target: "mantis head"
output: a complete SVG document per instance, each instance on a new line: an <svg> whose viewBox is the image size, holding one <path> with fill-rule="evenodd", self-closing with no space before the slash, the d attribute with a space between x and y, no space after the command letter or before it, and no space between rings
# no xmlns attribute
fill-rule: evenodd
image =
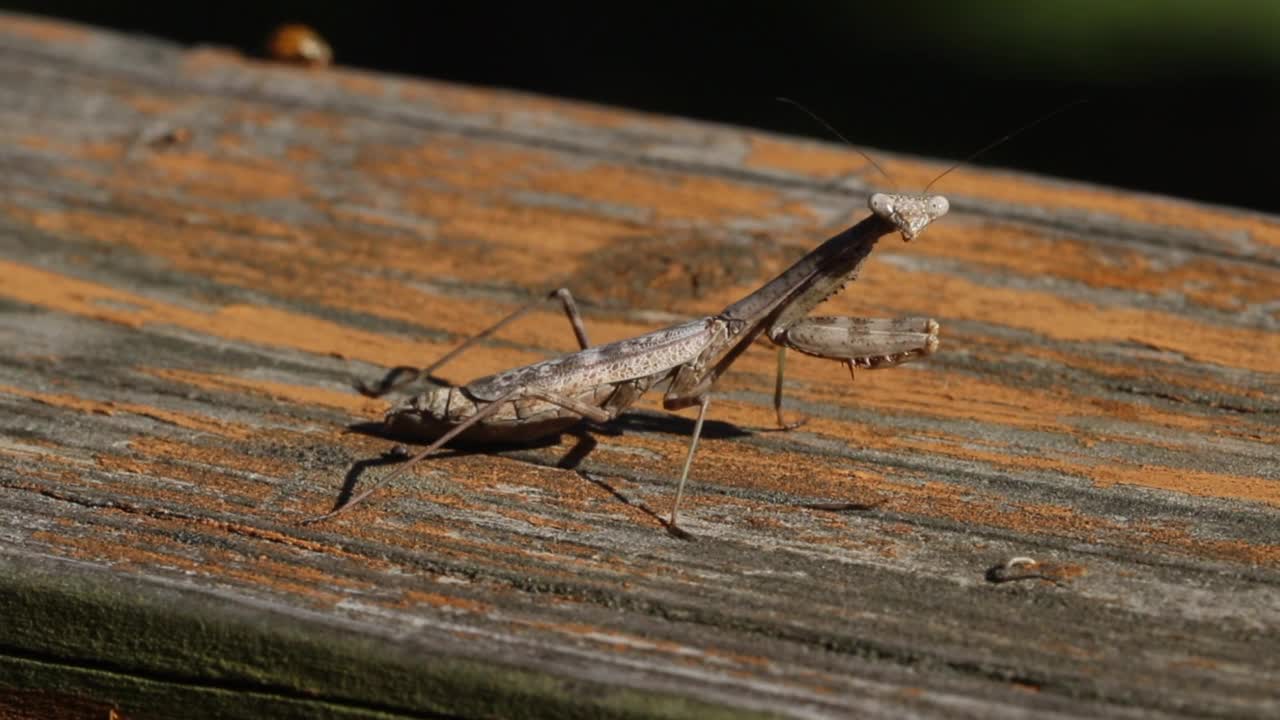
<svg viewBox="0 0 1280 720"><path fill-rule="evenodd" d="M949 209L949 201L941 195L913 194L896 194L876 193L869 198L869 208L876 215L889 222L897 228L905 241L910 241L920 234L930 223L946 214Z"/></svg>

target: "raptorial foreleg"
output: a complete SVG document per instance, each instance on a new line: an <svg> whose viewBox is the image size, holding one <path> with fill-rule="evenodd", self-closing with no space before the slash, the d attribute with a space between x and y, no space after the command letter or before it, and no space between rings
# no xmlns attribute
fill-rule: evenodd
<svg viewBox="0 0 1280 720"><path fill-rule="evenodd" d="M786 349L791 348L812 356L842 361L848 365L852 377L854 368L877 369L890 367L932 354L938 347L938 323L932 319L915 317L882 319L831 316L804 318L774 332L770 338L779 345L774 400L774 407L779 426L784 429L793 429L804 423L804 419L789 423L784 420L782 409Z"/></svg>

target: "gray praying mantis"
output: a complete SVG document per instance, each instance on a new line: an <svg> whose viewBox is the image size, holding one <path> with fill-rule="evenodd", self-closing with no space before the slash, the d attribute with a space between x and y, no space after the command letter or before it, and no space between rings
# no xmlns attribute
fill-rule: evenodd
<svg viewBox="0 0 1280 720"><path fill-rule="evenodd" d="M591 347L570 291L560 288L547 297L560 300L582 348L576 352L478 379L462 386L439 386L410 398L387 413L388 434L431 440L423 450L328 513L304 520L315 523L347 511L451 440L475 444L526 442L560 433L585 418L602 423L614 418L656 384L668 383L662 406L670 411L698 405L698 413L666 526L673 535L689 537L677 524L680 504L716 380L761 333L779 347L774 405L780 427L792 429L782 416L783 368L787 347L817 357L842 361L852 369L891 367L935 352L938 344L938 324L926 318L873 319L842 317L805 317L808 312L852 281L879 238L896 231L908 242L949 211L949 202L941 195L876 193L869 198L870 215L812 250L773 280L712 316L688 321L633 338ZM532 307L515 312L461 345L427 368L397 367L375 385L356 384L361 393L376 397L429 374L466 348Z"/></svg>

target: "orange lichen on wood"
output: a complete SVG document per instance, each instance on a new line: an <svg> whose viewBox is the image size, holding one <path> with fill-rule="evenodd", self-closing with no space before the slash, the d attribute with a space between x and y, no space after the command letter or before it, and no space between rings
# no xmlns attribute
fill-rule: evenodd
<svg viewBox="0 0 1280 720"><path fill-rule="evenodd" d="M406 608L412 608L416 606L423 605L438 609L479 614L486 614L494 611L494 607L491 603L480 602L462 597L418 590L403 592L396 606Z"/></svg>
<svg viewBox="0 0 1280 720"><path fill-rule="evenodd" d="M0 386L0 393L24 397L49 406L70 409L78 412L112 416L117 413L129 413L149 418L184 428L232 438L246 438L253 434L253 429L214 418L178 412L135 403L110 400L94 400L67 394L43 393L10 386Z"/></svg>
<svg viewBox="0 0 1280 720"><path fill-rule="evenodd" d="M1174 491L1184 494L1204 497L1227 498L1266 503L1275 506L1280 506L1280 484L1269 479L1146 464L1131 466L1110 463L1091 467L1089 474L1101 488L1121 484Z"/></svg>
<svg viewBox="0 0 1280 720"><path fill-rule="evenodd" d="M945 229L945 238L934 242L932 237L912 247L912 252L928 257L940 257L972 263L976 271L998 269L1001 278L1056 279L1079 282L1091 288L1106 288L1154 296L1180 294L1197 304L1225 311L1238 311L1247 305L1268 302L1275 297L1266 284L1269 272L1259 267L1238 267L1234 273L1224 273L1220 262L1204 257L1189 257L1170 267L1166 258L1156 258L1138 248L1123 249L1110 244L1103 246L1082 240L1049 236L1030 228L989 224L954 224ZM1153 268L1153 261L1161 264Z"/></svg>
<svg viewBox="0 0 1280 720"><path fill-rule="evenodd" d="M355 393L348 388L340 390L304 386L266 380L184 370L156 368L143 368L143 372L156 377L175 381L187 385L209 389L243 391L298 405L318 405L346 411L353 415L371 418L380 418L386 406L385 402L370 399Z"/></svg>
<svg viewBox="0 0 1280 720"><path fill-rule="evenodd" d="M561 168L550 166L536 174L528 184L529 189L556 193L591 202L642 208L657 222L665 223L694 220L715 223L731 219L756 218L767 220L790 216L808 209L806 205L789 199L786 195L770 188L749 186L712 177L677 177L645 172L614 164L598 163L585 167Z"/></svg>
<svg viewBox="0 0 1280 720"><path fill-rule="evenodd" d="M744 160L745 167L801 173L824 179L834 179L849 175L861 175L866 181L877 184L886 181L866 158L846 148L836 147L828 144L806 143L792 139L758 135L750 138L750 151Z"/></svg>
<svg viewBox="0 0 1280 720"><path fill-rule="evenodd" d="M196 185L200 196L206 201L233 201L243 198L246 188L253 188L255 198L260 201L293 199L303 194L299 179L291 169L281 167L273 162L223 158L188 150L182 153L162 153L149 155L148 170L161 181L181 189L190 184Z"/></svg>
<svg viewBox="0 0 1280 720"><path fill-rule="evenodd" d="M214 499L215 504L224 508L247 505L256 506L271 497L273 489L267 485L247 483L244 478L208 467L190 466L184 462L156 460L135 456L127 457L98 454L95 458L98 467L114 474L122 473L162 480L177 486L167 497L186 497L190 487L199 488L201 498L208 497ZM160 499L166 496L156 493L150 499ZM102 487L110 489L111 483L101 483Z"/></svg>
<svg viewBox="0 0 1280 720"><path fill-rule="evenodd" d="M489 119L496 125L542 126L551 125L561 126L576 124L603 129L623 128L639 124L638 117L643 117L643 125L647 128L663 129L681 126L681 121L658 115L639 115L633 110L624 110L561 99L553 99L525 93L464 86L438 82L426 83L404 82L395 86L400 98L407 102L424 103L439 110Z"/></svg>
<svg viewBox="0 0 1280 720"><path fill-rule="evenodd" d="M986 286L957 276L928 276L930 294L951 298L945 311L950 315L1026 329L1055 340L1137 342L1180 353L1194 360L1264 372L1278 372L1277 357L1280 353L1280 334L1195 321L1170 312L1128 307L1105 307L1063 297L1050 292ZM922 294L900 294L895 300L908 312L927 313L929 307ZM874 284L892 285L896 281L901 286L909 285L912 274L885 267Z"/></svg>
<svg viewBox="0 0 1280 720"><path fill-rule="evenodd" d="M153 324L169 324L227 339L295 349L320 354L336 354L377 363L389 358L432 357L443 353L449 347L438 344L399 340L295 313L259 306L230 305L201 312L169 304L133 293L7 261L0 260L0 271L8 281L0 289L0 295L50 309L137 328Z"/></svg>

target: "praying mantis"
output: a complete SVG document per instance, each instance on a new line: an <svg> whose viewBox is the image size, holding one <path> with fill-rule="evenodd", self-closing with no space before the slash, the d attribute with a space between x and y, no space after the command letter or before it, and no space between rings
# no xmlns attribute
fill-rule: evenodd
<svg viewBox="0 0 1280 720"><path fill-rule="evenodd" d="M438 386L405 401L386 414L388 432L431 441L426 448L331 511L304 521L313 523L346 512L425 457L451 441L475 443L526 442L557 434L586 418L600 423L613 419L653 386L668 383L662 404L666 410L699 407L666 526L674 535L687 536L678 526L678 510L716 382L741 353L762 334L779 347L774 405L780 427L791 428L782 415L783 369L786 349L846 363L850 369L891 367L933 353L938 345L938 323L926 318L873 319L842 317L806 317L807 313L856 278L858 270L880 238L896 231L908 242L949 211L948 199L940 195L875 193L868 199L871 215L821 244L771 281L716 314L604 345L591 347L570 291L561 288L547 297L560 300L577 337L580 351L478 379L461 386ZM468 346L523 313L527 307L500 321L426 368L396 367L377 385L356 384L368 396L380 396L434 370Z"/></svg>

